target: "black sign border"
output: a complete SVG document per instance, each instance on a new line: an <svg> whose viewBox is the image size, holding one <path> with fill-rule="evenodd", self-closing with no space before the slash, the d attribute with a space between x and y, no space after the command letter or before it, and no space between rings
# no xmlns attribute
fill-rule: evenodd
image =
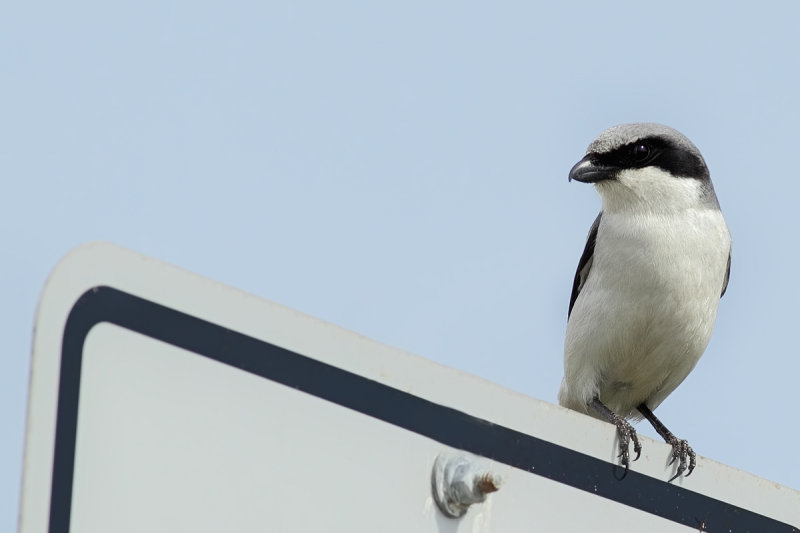
<svg viewBox="0 0 800 533"><path fill-rule="evenodd" d="M439 442L590 493L701 531L789 533L800 529L757 513L633 471L620 481L615 475L616 465L432 402L325 363L108 286L98 286L84 293L73 306L66 323L63 339L58 399L49 529L50 533L69 533L70 524L82 357L85 340L94 325L110 323L340 405Z"/></svg>

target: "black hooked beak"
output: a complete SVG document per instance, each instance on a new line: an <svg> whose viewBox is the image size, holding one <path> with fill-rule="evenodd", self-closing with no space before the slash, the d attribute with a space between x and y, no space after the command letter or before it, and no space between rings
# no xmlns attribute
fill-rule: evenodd
<svg viewBox="0 0 800 533"><path fill-rule="evenodd" d="M596 161L596 157L592 154L588 154L573 166L569 174L569 181L574 180L585 183L593 183L614 178L618 169L617 167L602 165Z"/></svg>

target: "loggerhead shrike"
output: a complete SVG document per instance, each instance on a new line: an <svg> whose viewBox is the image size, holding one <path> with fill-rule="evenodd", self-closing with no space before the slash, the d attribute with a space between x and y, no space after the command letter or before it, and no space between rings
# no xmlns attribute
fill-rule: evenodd
<svg viewBox="0 0 800 533"><path fill-rule="evenodd" d="M652 412L686 377L698 361L710 340L721 296L726 292L730 269L731 238L717 200L708 169L698 149L678 131L660 124L641 123L616 126L602 133L589 145L586 155L570 170L569 179L594 184L602 200L602 209L590 229L585 248L578 265L570 300L564 354L564 376L558 395L560 405L609 421L618 428L621 463L628 472L630 443L638 459L641 452L640 442L628 419L646 418L672 448L672 462L678 461L677 473L668 481L693 471L697 457L687 441L676 438Z"/></svg>

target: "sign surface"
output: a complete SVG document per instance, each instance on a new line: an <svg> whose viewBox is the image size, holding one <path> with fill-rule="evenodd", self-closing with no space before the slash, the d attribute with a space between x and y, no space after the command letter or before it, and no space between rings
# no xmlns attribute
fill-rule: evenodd
<svg viewBox="0 0 800 533"><path fill-rule="evenodd" d="M109 244L91 244L67 255L50 278L40 304L35 332L20 533L227 531L657 531L791 532L800 527L800 493L703 458L690 478L666 484L674 467L665 467L670 447L644 438L644 454L622 481L616 466L613 426L516 393L412 355ZM459 449L481 457L504 481L502 488L458 519L447 518L437 509L431 494L431 470L438 453Z"/></svg>

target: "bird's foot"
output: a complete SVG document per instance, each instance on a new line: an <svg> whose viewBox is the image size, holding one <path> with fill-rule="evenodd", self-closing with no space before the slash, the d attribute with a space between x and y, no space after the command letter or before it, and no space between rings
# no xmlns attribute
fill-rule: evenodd
<svg viewBox="0 0 800 533"><path fill-rule="evenodd" d="M672 446L672 458L669 465L671 465L678 461L678 466L675 475L667 482L671 482L685 473L687 477L692 473L696 465L696 454L686 440L680 439L671 434L665 441Z"/></svg>
<svg viewBox="0 0 800 533"><path fill-rule="evenodd" d="M609 422L616 426L619 440L620 455L618 455L621 464L625 469L620 480L624 478L628 472L630 464L630 457L629 448L632 441L636 456L633 460L638 460L642 449L636 432L630 423L624 418L618 415L601 402L599 398L595 395L587 404Z"/></svg>
<svg viewBox="0 0 800 533"><path fill-rule="evenodd" d="M633 443L633 449L636 454L633 461L639 460L642 448L635 430L631 424L625 419L615 414L611 421L617 428L620 452L618 456L620 459L620 464L626 469L620 479L622 479L627 475L630 464L630 454L629 452L630 444Z"/></svg>

